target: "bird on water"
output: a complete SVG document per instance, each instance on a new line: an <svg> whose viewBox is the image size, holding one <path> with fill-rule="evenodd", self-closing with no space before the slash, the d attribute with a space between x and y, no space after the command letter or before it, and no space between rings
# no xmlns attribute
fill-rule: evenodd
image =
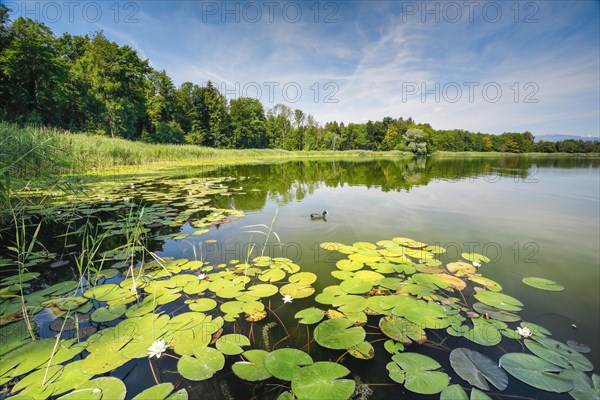
<svg viewBox="0 0 600 400"><path fill-rule="evenodd" d="M310 215L311 219L325 219L328 212L324 210L322 214L314 213L313 213Z"/></svg>

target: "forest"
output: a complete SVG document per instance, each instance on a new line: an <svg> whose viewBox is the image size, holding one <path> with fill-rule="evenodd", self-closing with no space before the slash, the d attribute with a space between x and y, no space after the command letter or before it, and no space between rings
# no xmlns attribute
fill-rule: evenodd
<svg viewBox="0 0 600 400"><path fill-rule="evenodd" d="M571 140L535 143L533 133L508 132L498 135L460 130L436 130L426 123L417 123L411 118L389 117L360 124L331 122L318 123L312 115L280 103L267 109L255 98L240 97L228 100L210 80L204 87L189 81L177 86L164 70L155 70L130 47L112 42L101 32L78 37L67 33L57 37L44 23L20 17L10 22L8 8L0 4L0 120L25 125L37 125L153 143L189 144L209 147L241 149L332 150L408 151L420 155L441 151L507 152L512 153L543 152L589 153L600 152L600 143Z"/></svg>

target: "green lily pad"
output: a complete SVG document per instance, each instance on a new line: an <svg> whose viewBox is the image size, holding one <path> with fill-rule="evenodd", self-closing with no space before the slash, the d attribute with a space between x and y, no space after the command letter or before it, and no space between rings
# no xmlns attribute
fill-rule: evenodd
<svg viewBox="0 0 600 400"><path fill-rule="evenodd" d="M163 400L173 391L174 387L173 383L168 382L153 386L143 391L134 397L132 400Z"/></svg>
<svg viewBox="0 0 600 400"><path fill-rule="evenodd" d="M469 398L462 387L457 384L447 386L441 393L440 396L440 400L469 400Z"/></svg>
<svg viewBox="0 0 600 400"><path fill-rule="evenodd" d="M297 284L305 286L310 285L315 282L316 282L317 278L317 275L313 273L309 272L300 272L290 276L288 279L290 283L297 283Z"/></svg>
<svg viewBox="0 0 600 400"><path fill-rule="evenodd" d="M574 387L569 393L574 400L581 400L600 399L600 375L594 374L591 379L584 373L578 370L570 369L566 369L560 373L560 376L572 380Z"/></svg>
<svg viewBox="0 0 600 400"><path fill-rule="evenodd" d="M522 282L527 285L535 288L547 291L560 291L564 290L564 286L561 285L551 280L535 277L527 277L522 279Z"/></svg>
<svg viewBox="0 0 600 400"><path fill-rule="evenodd" d="M373 346L368 341L363 341L352 347L348 348L348 353L354 357L360 359L368 360L374 358L375 352Z"/></svg>
<svg viewBox="0 0 600 400"><path fill-rule="evenodd" d="M583 371L592 371L594 368L592 363L583 355L565 344L547 337L539 336L533 336L533 340L525 340L525 345L532 353L545 360L563 368L572 368Z"/></svg>
<svg viewBox="0 0 600 400"><path fill-rule="evenodd" d="M341 260L336 263L337 268L343 271L357 271L363 268L364 264L361 262L346 259L342 260Z"/></svg>
<svg viewBox="0 0 600 400"><path fill-rule="evenodd" d="M126 312L127 308L125 305L111 305L107 307L102 307L95 310L91 315L91 320L95 322L99 322L99 323L112 321L122 316Z"/></svg>
<svg viewBox="0 0 600 400"><path fill-rule="evenodd" d="M489 291L481 291L473 296L483 303L501 310L516 312L521 311L524 304L517 299L502 293L493 292Z"/></svg>
<svg viewBox="0 0 600 400"><path fill-rule="evenodd" d="M521 318L516 314L511 313L507 311L501 310L483 303L478 302L473 305L474 310L483 315L487 315L490 318L505 322L518 322Z"/></svg>
<svg viewBox="0 0 600 400"><path fill-rule="evenodd" d="M244 346L250 346L250 340L246 336L239 334L228 334L220 337L216 342L216 348L220 351L225 355L235 355L243 353L245 351L241 348Z"/></svg>
<svg viewBox="0 0 600 400"><path fill-rule="evenodd" d="M502 336L497 326L492 323L493 320L487 320L481 317L472 319L474 327L463 334L464 337L474 342L483 346L494 346L500 343L502 339Z"/></svg>
<svg viewBox="0 0 600 400"><path fill-rule="evenodd" d="M194 381L202 381L211 378L215 373L223 368L225 364L225 359L222 353L214 348L206 347L198 347L193 350L194 356L183 355L179 360L177 364L177 370L186 379Z"/></svg>
<svg viewBox="0 0 600 400"><path fill-rule="evenodd" d="M467 260L474 262L482 262L489 263L490 259L486 256L476 253L463 253L462 252L461 257Z"/></svg>
<svg viewBox="0 0 600 400"><path fill-rule="evenodd" d="M569 391L574 388L572 380L563 376L559 376L556 372L562 371L563 369L536 356L528 354L518 353L510 353L503 355L500 359L500 366L506 370L511 375L529 385L545 391L560 393Z"/></svg>
<svg viewBox="0 0 600 400"><path fill-rule="evenodd" d="M100 389L103 399L120 400L125 399L127 390L125 384L119 379L115 377L100 377L87 382L77 388L78 390L87 389Z"/></svg>
<svg viewBox="0 0 600 400"><path fill-rule="evenodd" d="M491 389L487 381L499 390L505 390L508 384L508 377L504 371L493 361L479 352L464 348L457 348L452 351L449 358L452 366L456 373L463 379L473 385L487 391Z"/></svg>
<svg viewBox="0 0 600 400"><path fill-rule="evenodd" d="M567 343L568 346L580 353L586 354L591 352L591 348L588 345L580 343L574 340L568 340Z"/></svg>
<svg viewBox="0 0 600 400"><path fill-rule="evenodd" d="M357 278L350 279L343 281L340 285L341 289L345 291L346 293L351 294L362 294L370 291L373 286L370 282Z"/></svg>
<svg viewBox="0 0 600 400"><path fill-rule="evenodd" d="M192 311L201 312L211 311L217 307L217 303L215 300L208 298L201 298L188 305L189 307Z"/></svg>
<svg viewBox="0 0 600 400"><path fill-rule="evenodd" d="M314 337L317 343L324 347L332 349L348 349L356 345L364 340L366 333L362 327L353 327L353 322L345 318L336 318L322 322L315 328Z"/></svg>
<svg viewBox="0 0 600 400"><path fill-rule="evenodd" d="M60 397L56 400L79 400L83 399L90 400L100 400L102 397L102 393L101 389L97 388L88 388L86 389L82 389L76 390ZM15 398L17 397L12 397Z"/></svg>
<svg viewBox="0 0 600 400"><path fill-rule="evenodd" d="M270 374L279 379L291 381L295 372L299 370L302 366L313 364L312 358L306 353L300 350L291 348L285 348L276 350L267 354L264 359L265 368L267 369Z"/></svg>
<svg viewBox="0 0 600 400"><path fill-rule="evenodd" d="M265 366L265 358L268 353L263 350L248 350L241 355L249 361L240 361L233 364L232 369L235 374L242 379L249 381L261 381L270 378L272 375Z"/></svg>
<svg viewBox="0 0 600 400"><path fill-rule="evenodd" d="M421 327L416 324L401 317L393 316L385 316L380 319L379 326L383 334L393 340L402 343L406 345L411 344L413 340L420 344L424 343L427 339L425 332Z"/></svg>
<svg viewBox="0 0 600 400"><path fill-rule="evenodd" d="M333 400L346 400L354 393L355 387L355 381L348 379L339 379L351 373L345 366L331 362L317 362L302 368L293 375L292 382L292 390L295 396L300 400L324 399Z"/></svg>
<svg viewBox="0 0 600 400"><path fill-rule="evenodd" d="M320 309L313 307L299 311L295 314L293 318L301 318L300 323L309 325L316 323L320 321L324 318L325 313Z"/></svg>
<svg viewBox="0 0 600 400"><path fill-rule="evenodd" d="M406 389L419 394L435 394L440 392L448 386L449 378L447 374L435 370L441 368L440 364L432 358L416 353L401 353L393 355L392 359L405 373L404 385Z"/></svg>
<svg viewBox="0 0 600 400"><path fill-rule="evenodd" d="M281 269L278 268L274 269L270 269L265 271L259 275L259 280L263 281L264 282L276 282L281 280L286 277L286 272Z"/></svg>
<svg viewBox="0 0 600 400"><path fill-rule="evenodd" d="M395 354L404 351L405 348L403 344L399 342L396 342L392 340L386 340L384 343L384 347L387 352L391 354Z"/></svg>
<svg viewBox="0 0 600 400"><path fill-rule="evenodd" d="M315 291L314 287L310 286L301 285L296 283L291 283L281 287L279 290L281 294L285 296L288 295L295 299L305 298L311 296Z"/></svg>

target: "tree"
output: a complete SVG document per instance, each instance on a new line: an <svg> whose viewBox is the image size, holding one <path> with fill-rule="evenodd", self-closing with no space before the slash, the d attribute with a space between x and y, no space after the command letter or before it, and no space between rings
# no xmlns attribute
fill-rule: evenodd
<svg viewBox="0 0 600 400"><path fill-rule="evenodd" d="M378 150L386 151L393 150L399 150L401 145L402 145L401 140L401 136L398 130L395 125L389 125L389 126L382 142Z"/></svg>
<svg viewBox="0 0 600 400"><path fill-rule="evenodd" d="M173 121L177 111L176 90L171 78L167 75L165 71L156 71L152 70L148 75L148 85L146 107L149 119L151 125L150 129L156 129L161 124L169 123Z"/></svg>
<svg viewBox="0 0 600 400"><path fill-rule="evenodd" d="M405 144L410 151L417 155L423 155L427 154L427 145L425 141L424 134L423 130L416 128L411 128L404 134L403 139Z"/></svg>
<svg viewBox="0 0 600 400"><path fill-rule="evenodd" d="M97 101L100 109L94 110L99 117L99 123L96 127L98 132L103 132L112 136L121 136L129 138L139 137L141 133L143 120L146 112L145 103L147 83L146 75L150 70L148 62L140 59L135 51L128 46L119 47L116 43L110 41L100 32L93 36L84 54L76 62L73 69L75 77L87 83L90 93Z"/></svg>
<svg viewBox="0 0 600 400"><path fill-rule="evenodd" d="M262 148L267 147L268 142L266 134L264 109L261 103L257 100L253 98L246 98L242 97L237 99L231 100L230 105L230 109L231 127L233 135L233 146L236 148Z"/></svg>
<svg viewBox="0 0 600 400"><path fill-rule="evenodd" d="M2 36L2 41L8 42L0 54L0 68L3 91L0 96L1 106L5 112L11 119L55 125L60 123L60 111L65 98L62 94L62 87L67 78L67 65L58 53L54 37L50 29L42 23L19 17ZM2 30L5 31L6 13L2 17Z"/></svg>
<svg viewBox="0 0 600 400"><path fill-rule="evenodd" d="M277 104L267 112L266 131L270 148L286 148L286 141L290 136L293 130L292 121L293 112L290 108L283 104Z"/></svg>
<svg viewBox="0 0 600 400"><path fill-rule="evenodd" d="M228 128L229 122L228 117L227 100L209 80L207 86L203 90L203 102L206 107L206 121L207 123L205 136L202 144L213 147L228 147L231 143L231 139L228 135Z"/></svg>

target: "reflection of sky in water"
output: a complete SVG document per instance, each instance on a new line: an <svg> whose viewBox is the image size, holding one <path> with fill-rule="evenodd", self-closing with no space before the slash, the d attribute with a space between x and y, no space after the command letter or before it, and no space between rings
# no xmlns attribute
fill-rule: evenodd
<svg viewBox="0 0 600 400"><path fill-rule="evenodd" d="M439 244L449 249L448 259L454 260L461 251L468 251L471 245L476 252L485 253L496 261L483 269L483 274L502 284L506 293L513 295L526 303L521 315L527 320L540 323L550 329L558 340L576 339L591 346L594 352L589 355L596 367L600 364L598 357L597 335L600 330L599 312L600 308L600 250L599 205L600 181L598 168L540 168L535 175L536 183L525 183L521 178L503 177L499 179L469 178L457 180L434 179L422 186L384 192L373 180L368 186L358 183L337 185L318 183L292 183L292 193L270 193L264 206L238 221L224 225L194 240L217 239L219 245L208 245L205 257L215 262L244 258L250 234L244 233L242 227L254 224L271 224L278 198L281 204L275 230L288 247L274 254L292 257L304 270L318 273L317 289L339 282L330 275L339 256L319 249L317 244L327 241L350 243L358 241L375 241L401 236ZM559 293L544 292L525 286L520 280L527 276L538 276L557 281L567 288ZM168 241L165 246L165 253L192 258L191 247ZM329 211L327 222L310 220L309 213ZM253 240L262 243L265 239L254 233ZM244 183L245 190L252 189L251 179ZM571 328L572 322L578 326L577 331ZM261 171L257 166L250 171ZM189 226L184 231L193 232Z"/></svg>

